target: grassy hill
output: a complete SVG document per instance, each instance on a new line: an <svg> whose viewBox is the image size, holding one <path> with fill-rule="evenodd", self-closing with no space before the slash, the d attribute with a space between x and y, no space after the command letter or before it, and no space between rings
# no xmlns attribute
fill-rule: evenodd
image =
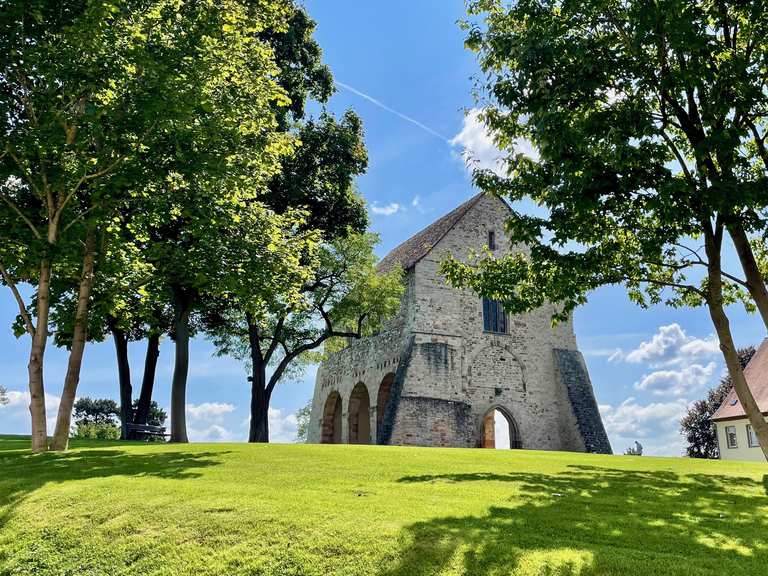
<svg viewBox="0 0 768 576"><path fill-rule="evenodd" d="M77 443L68 454L31 456L26 439L0 436L0 574L70 575L342 575L423 576L436 574L499 575L727 575L764 574L768 561L768 465L525 451L430 449L366 446L259 445L121 445L107 442Z"/></svg>

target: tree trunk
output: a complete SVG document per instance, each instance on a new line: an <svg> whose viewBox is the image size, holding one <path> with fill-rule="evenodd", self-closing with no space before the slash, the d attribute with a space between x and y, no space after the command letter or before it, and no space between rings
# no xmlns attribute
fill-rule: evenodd
<svg viewBox="0 0 768 576"><path fill-rule="evenodd" d="M157 363L159 355L160 333L152 331L148 336L144 370L140 394L134 419L134 423L139 424L147 424L150 412Z"/></svg>
<svg viewBox="0 0 768 576"><path fill-rule="evenodd" d="M121 429L121 439L126 440L130 438L128 430L128 425L132 420L132 390L128 352L128 340L125 331L117 327L115 319L110 318L108 321L113 338L115 346L118 370L120 397Z"/></svg>
<svg viewBox="0 0 768 576"><path fill-rule="evenodd" d="M270 399L270 395L266 388L266 367L263 362L259 363L253 362L253 366L251 380L251 394L249 442L262 443L269 443L269 432L268 415Z"/></svg>
<svg viewBox="0 0 768 576"><path fill-rule="evenodd" d="M728 226L728 230L733 242L740 260L745 276L747 287L759 311L767 330L768 328L768 289L758 267L748 238L741 224L737 223Z"/></svg>
<svg viewBox="0 0 768 576"><path fill-rule="evenodd" d="M729 374L732 380L736 394L746 414L755 433L766 460L768 460L768 423L762 414L746 381L737 350L733 340L727 316L724 311L722 290L721 263L722 229L716 230L714 236L707 225L705 232L705 246L708 258L708 278L707 287L708 293L707 304L719 341L720 348L723 354Z"/></svg>
<svg viewBox="0 0 768 576"><path fill-rule="evenodd" d="M266 378L266 368L274 348L275 340L265 356L261 348L261 337L258 323L254 321L250 312L246 312L246 319L248 327L249 347L252 367L251 382L251 399L250 412L249 443L269 443L268 411L271 393L271 389L268 390Z"/></svg>
<svg viewBox="0 0 768 576"><path fill-rule="evenodd" d="M79 381L83 355L87 339L88 319L88 311L93 279L93 274L95 262L96 230L91 227L87 232L83 262L83 268L80 282L72 343L68 361L68 366L58 412L55 430L50 450L62 451L67 449L70 430L72 412L77 388Z"/></svg>
<svg viewBox="0 0 768 576"><path fill-rule="evenodd" d="M33 452L42 452L47 450L47 427L43 370L44 355L48 336L48 322L50 303L50 285L52 266L50 259L44 258L41 263L38 285L36 310L37 326L32 341L28 365L30 400L29 408L31 417L31 448Z"/></svg>
<svg viewBox="0 0 768 576"><path fill-rule="evenodd" d="M171 396L171 432L170 441L176 443L188 443L185 415L186 389L189 361L189 314L194 298L178 286L173 289L174 295L174 321L175 343L175 360Z"/></svg>

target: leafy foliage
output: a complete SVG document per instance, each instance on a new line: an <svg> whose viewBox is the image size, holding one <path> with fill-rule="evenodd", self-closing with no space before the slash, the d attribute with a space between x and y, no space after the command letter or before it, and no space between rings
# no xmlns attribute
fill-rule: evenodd
<svg viewBox="0 0 768 576"><path fill-rule="evenodd" d="M470 14L483 18L482 23L467 23L467 47L476 51L488 79L483 86L490 99L481 115L505 156L507 173L475 172L475 182L483 189L516 202L527 199L544 208L544 217L515 211L507 224L513 240L527 244L531 251L501 260L482 259L475 270L451 260L444 269L455 285L469 285L503 300L511 311L524 311L549 300L563 303L555 319L563 319L592 289L605 284L624 283L637 304L701 305L708 296L701 281L708 262L696 244L714 218L738 218L754 230L765 231L766 171L758 154L759 143L750 130L751 117L763 122L768 100L757 64L768 50L763 41L768 24L760 3L665 2L649 5L644 2L517 2L508 9L500 0L471 1ZM755 309L739 282L726 277L724 286L726 302L741 300L749 309ZM531 141L539 157L534 159L516 151L519 138ZM738 27L739 37L724 37L720 26L724 17L728 26Z"/></svg>
<svg viewBox="0 0 768 576"><path fill-rule="evenodd" d="M352 184L353 178L365 172L368 159L363 140L363 130L361 121L353 112L347 111L339 122L326 111L318 119L305 122L295 132L299 144L293 153L283 160L281 172L270 181L268 195L262 199L277 212L300 208L306 211L305 228L320 230L327 240L353 232L364 232L368 222L367 212L362 197L357 194Z"/></svg>
<svg viewBox="0 0 768 576"><path fill-rule="evenodd" d="M373 248L378 239L375 235L350 232L327 242L315 243L305 256L299 268L305 275L291 299L281 298L274 300L254 298L251 284L243 285L227 299L221 300L209 309L205 324L220 354L232 356L250 363L252 388L252 427L258 425L249 436L252 441L268 441L267 408L274 388L283 379L301 374L306 364L318 362L321 346L327 352L344 346L348 340L377 332L398 311L403 290L401 269L397 269L385 275L378 275ZM267 378L267 366L273 367Z"/></svg>
<svg viewBox="0 0 768 576"><path fill-rule="evenodd" d="M76 422L74 431L71 438L78 439L113 440L120 439L120 428L116 425L108 423L84 422Z"/></svg>
<svg viewBox="0 0 768 576"><path fill-rule="evenodd" d="M680 431L685 437L687 444L685 452L688 457L695 458L718 459L720 455L718 442L714 425L711 419L713 415L723 402L733 387L731 376L725 376L716 387L708 391L706 398L694 402L688 409L680 424ZM739 350L739 357L743 369L755 353L754 347L750 347Z"/></svg>
<svg viewBox="0 0 768 576"><path fill-rule="evenodd" d="M114 400L108 399L93 399L89 397L83 397L78 399L75 403L73 416L75 424L109 424L117 426L119 419L119 408Z"/></svg>
<svg viewBox="0 0 768 576"><path fill-rule="evenodd" d="M9 403L9 399L8 397L6 388L0 385L0 406L5 405Z"/></svg>

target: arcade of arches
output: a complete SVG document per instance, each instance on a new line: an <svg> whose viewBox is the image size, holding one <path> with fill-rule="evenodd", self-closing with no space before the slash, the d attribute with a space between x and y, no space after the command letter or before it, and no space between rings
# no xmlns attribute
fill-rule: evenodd
<svg viewBox="0 0 768 576"><path fill-rule="evenodd" d="M362 382L357 383L351 393L347 403L346 418L346 440L343 435L342 424L344 417L343 402L340 394L336 391L331 392L326 400L323 411L322 426L320 441L324 443L341 443L345 441L351 444L367 444L374 443L381 433L392 386L395 378L395 373L389 373L382 380L378 388L375 406L371 407L371 399L367 386Z"/></svg>

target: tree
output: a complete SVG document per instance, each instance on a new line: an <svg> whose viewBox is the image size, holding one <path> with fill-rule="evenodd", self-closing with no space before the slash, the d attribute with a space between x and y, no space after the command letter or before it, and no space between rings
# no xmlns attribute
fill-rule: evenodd
<svg viewBox="0 0 768 576"><path fill-rule="evenodd" d="M116 425L120 415L119 409L115 401L111 399L93 399L89 397L82 397L75 402L74 411L74 419L75 423L97 424L107 424Z"/></svg>
<svg viewBox="0 0 768 576"><path fill-rule="evenodd" d="M309 428L312 400L310 399L307 403L296 412L297 430L296 436L298 442L304 443L307 441Z"/></svg>
<svg viewBox="0 0 768 576"><path fill-rule="evenodd" d="M88 397L82 397L75 402L73 418L75 428L71 437L85 439L117 439L120 433L117 422L120 415L118 407L114 400L108 399L92 399Z"/></svg>
<svg viewBox="0 0 768 576"><path fill-rule="evenodd" d="M339 346L346 340L374 333L398 311L403 290L401 269L395 270L386 275L380 275L376 272L373 248L378 239L373 234L351 234L320 245L313 262L304 262L304 267L312 273L301 283L295 300L255 300L250 297L247 285L229 299L234 305L225 305L211 312L205 322L220 353L248 361L251 369L251 396L249 442L269 442L268 409L275 386L288 374L301 372L304 363L317 361L312 352L324 345Z"/></svg>
<svg viewBox="0 0 768 576"><path fill-rule="evenodd" d="M768 22L762 2L586 2L566 3L529 0L506 7L498 0L471 1L469 13L482 19L468 24L467 46L477 52L487 79L484 89L489 101L481 116L507 159L504 173L475 172L475 182L483 189L516 202L527 198L544 209L545 215L535 216L513 211L508 227L514 241L527 244L530 250L501 259L481 258L469 264L451 258L443 268L451 282L499 299L512 311L531 310L547 300L562 303L555 320L563 319L599 285L624 284L633 300L642 306L663 302L672 306L707 306L735 389L768 458L768 428L745 381L724 308L739 300L751 309L763 307L759 243L740 234L764 232L768 199L763 149L768 105L761 63L768 54ZM757 265L744 264L745 280L722 269L724 233L730 233L743 262L753 256ZM520 139L528 139L539 153L537 160L516 151Z"/></svg>
<svg viewBox="0 0 768 576"><path fill-rule="evenodd" d="M729 375L720 380L719 385L708 391L706 398L695 402L688 409L685 416L680 421L680 432L685 436L687 444L686 449L686 456L693 458L717 459L720 457L715 427L711 419L713 415L723 402L734 385ZM740 363L743 370L748 364L755 352L754 346L738 350Z"/></svg>
<svg viewBox="0 0 768 576"><path fill-rule="evenodd" d="M150 402L149 409L147 414L146 421L140 423L154 426L164 426L167 418L167 413L154 400ZM133 403L133 408L134 412L138 411L140 399L136 399Z"/></svg>
<svg viewBox="0 0 768 576"><path fill-rule="evenodd" d="M321 231L325 239L329 240L346 235L350 232L364 232L369 224L364 200L356 191L353 185L354 178L364 173L367 168L367 153L364 143L362 123L353 111L347 111L339 122L328 112L322 114L317 120L310 119L299 126L295 133L300 144L293 153L283 159L280 172L270 181L268 193L262 200L279 213L300 208L306 210L305 228Z"/></svg>
<svg viewBox="0 0 768 576"><path fill-rule="evenodd" d="M0 386L0 406L5 405L9 403L9 399L7 394L7 390L2 386Z"/></svg>
<svg viewBox="0 0 768 576"><path fill-rule="evenodd" d="M89 308L95 267L99 258L99 237L126 203L139 213L151 194L184 189L189 181L213 183L223 171L228 178L262 185L274 174L279 157L288 150L288 136L277 130L274 108L290 103L277 82L274 55L260 35L270 28L285 30L286 5L281 1L252 3L228 0L214 4L155 0L140 7L117 2L34 1L4 3L0 9L0 114L3 124L0 158L0 193L5 240L0 248L0 273L16 299L24 327L31 339L29 367L33 451L47 449L43 375L44 354L48 336L51 281L57 270L78 261L78 287L69 361L51 449L65 450L87 334ZM34 309L31 313L17 286L22 281L35 286Z"/></svg>

